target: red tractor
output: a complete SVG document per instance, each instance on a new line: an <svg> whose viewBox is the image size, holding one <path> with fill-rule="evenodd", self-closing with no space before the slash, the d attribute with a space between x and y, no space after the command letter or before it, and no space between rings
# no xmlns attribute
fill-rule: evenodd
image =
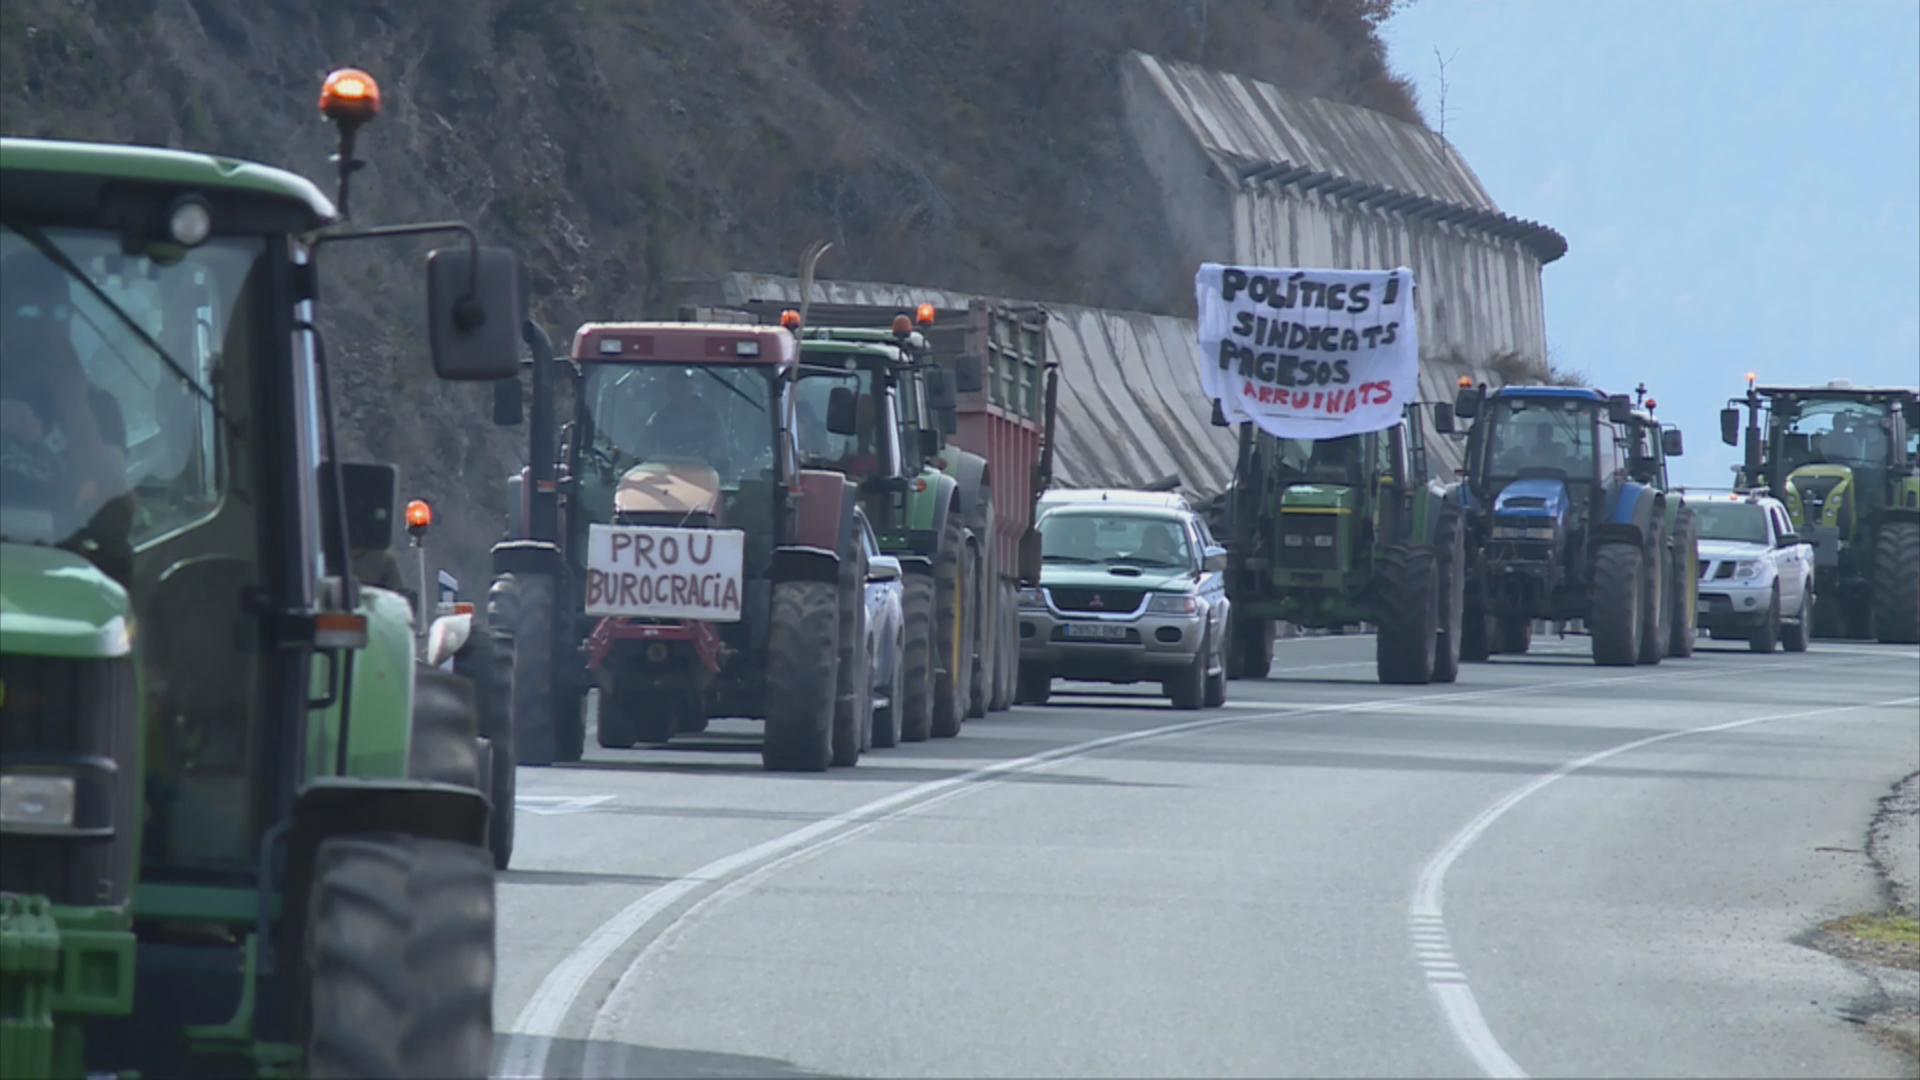
<svg viewBox="0 0 1920 1080"><path fill-rule="evenodd" d="M676 734L702 730L710 716L764 719L763 763L768 769L813 770L855 763L871 738L872 710L865 627L866 558L854 486L840 473L799 467L791 408L799 349L790 331L770 327L692 323L598 323L578 328L568 362L535 365L533 462L553 461L511 480L509 537L495 548L495 607L512 627L520 761L525 765L579 760L584 746L584 695L599 688L598 742L609 749L665 742ZM557 452L541 450L552 431L555 367L574 380L572 417L559 431ZM517 380L496 401L496 422L518 423ZM849 398L828 418L851 432L856 404Z"/></svg>

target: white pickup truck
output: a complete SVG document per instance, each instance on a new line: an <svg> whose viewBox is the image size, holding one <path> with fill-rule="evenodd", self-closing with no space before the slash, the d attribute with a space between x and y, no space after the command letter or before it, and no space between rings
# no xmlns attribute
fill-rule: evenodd
<svg viewBox="0 0 1920 1080"><path fill-rule="evenodd" d="M1782 503L1763 494L1751 493L1689 498L1699 529L1698 625L1716 640L1748 640L1752 652L1771 653L1778 642L1791 652L1804 652L1809 645L1815 601L1813 548L1796 534Z"/></svg>

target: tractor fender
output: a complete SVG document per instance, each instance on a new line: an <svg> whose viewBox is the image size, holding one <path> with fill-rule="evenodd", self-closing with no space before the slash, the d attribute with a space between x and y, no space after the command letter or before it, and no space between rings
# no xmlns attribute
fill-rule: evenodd
<svg viewBox="0 0 1920 1080"><path fill-rule="evenodd" d="M945 453L958 456L950 465L948 472L955 479L966 526L978 536L985 537L991 520L992 497L989 465L983 457L966 451L959 451L950 447Z"/></svg>
<svg viewBox="0 0 1920 1080"><path fill-rule="evenodd" d="M937 559L939 544L945 532L947 518L959 502L959 488L956 479L947 473L928 471L921 477L928 482L925 490L912 493L909 497L908 513L909 539L912 553L924 557L930 567Z"/></svg>
<svg viewBox="0 0 1920 1080"><path fill-rule="evenodd" d="M480 790L467 786L427 780L392 777L315 777L303 786L292 807L295 836L316 846L327 837L349 833L392 831L425 838L484 846L491 802Z"/></svg>
<svg viewBox="0 0 1920 1080"><path fill-rule="evenodd" d="M797 487L787 541L776 547L773 560L774 580L799 580L838 581L840 553L846 549L846 540L853 534L858 503L858 490L843 474L824 470L801 470L796 479Z"/></svg>
<svg viewBox="0 0 1920 1080"><path fill-rule="evenodd" d="M1625 481L1611 493L1604 522L1596 524L1596 531L1603 525L1631 525L1636 533L1644 535L1650 528L1656 515L1664 513L1664 499L1655 489L1637 481Z"/></svg>
<svg viewBox="0 0 1920 1080"><path fill-rule="evenodd" d="M1876 517L1876 525L1892 522L1920 522L1920 509L1913 506L1895 506L1884 507Z"/></svg>
<svg viewBox="0 0 1920 1080"><path fill-rule="evenodd" d="M492 549L493 572L497 575L508 573L519 574L544 574L559 578L563 577L564 559L558 545L547 541L525 540L508 540L496 544Z"/></svg>
<svg viewBox="0 0 1920 1080"><path fill-rule="evenodd" d="M452 657L464 647L472 633L472 613L460 613L437 617L429 627L425 662L428 667L450 669Z"/></svg>

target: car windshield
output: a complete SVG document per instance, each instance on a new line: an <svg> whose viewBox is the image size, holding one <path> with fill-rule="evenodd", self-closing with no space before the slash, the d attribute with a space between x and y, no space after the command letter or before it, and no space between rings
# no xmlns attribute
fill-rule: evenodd
<svg viewBox="0 0 1920 1080"><path fill-rule="evenodd" d="M1533 476L1577 480L1594 477L1594 402L1568 398L1552 398L1536 400L1518 399L1494 400L1489 407L1485 473L1489 479L1503 480Z"/></svg>
<svg viewBox="0 0 1920 1080"><path fill-rule="evenodd" d="M1044 561L1071 563L1122 563L1169 568L1186 567L1192 561L1184 530L1178 521L1167 517L1114 513L1052 513L1038 524Z"/></svg>
<svg viewBox="0 0 1920 1080"><path fill-rule="evenodd" d="M1888 428L1889 408L1885 402L1832 399L1811 399L1775 405L1773 429L1777 459L1789 470L1801 465L1818 463L1856 465L1883 463L1889 456Z"/></svg>
<svg viewBox="0 0 1920 1080"><path fill-rule="evenodd" d="M859 369L844 372L810 369L804 370L796 387L795 410L795 430L803 460L811 465L828 467L858 477L870 475L879 469L883 455L880 441L884 426L876 416L876 398L872 392L872 373ZM830 397L834 388L850 389L856 396L856 432L850 436L828 432L826 424Z"/></svg>
<svg viewBox="0 0 1920 1080"><path fill-rule="evenodd" d="M588 366L582 396L593 424L592 453L617 468L645 461L698 461L714 467L724 485L770 475L774 464L774 426L770 409L772 366L763 365L595 364Z"/></svg>
<svg viewBox="0 0 1920 1080"><path fill-rule="evenodd" d="M1767 543L1766 515L1762 507L1756 504L1741 502L1689 504L1693 506L1700 539L1761 544Z"/></svg>

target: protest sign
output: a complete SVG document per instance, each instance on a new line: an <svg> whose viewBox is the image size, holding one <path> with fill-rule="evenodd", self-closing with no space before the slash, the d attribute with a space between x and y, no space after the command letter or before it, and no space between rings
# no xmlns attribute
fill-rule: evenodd
<svg viewBox="0 0 1920 1080"><path fill-rule="evenodd" d="M1418 398L1418 359L1412 272L1404 267L1388 271L1325 270L1247 267L1205 263L1195 277L1203 389L1232 424L1250 421L1279 438L1324 439L1385 429L1400 419L1404 406Z"/></svg>
<svg viewBox="0 0 1920 1080"><path fill-rule="evenodd" d="M687 619L716 622L738 622L741 616L744 534L738 530L727 530L591 524L585 609L587 615Z"/></svg>

